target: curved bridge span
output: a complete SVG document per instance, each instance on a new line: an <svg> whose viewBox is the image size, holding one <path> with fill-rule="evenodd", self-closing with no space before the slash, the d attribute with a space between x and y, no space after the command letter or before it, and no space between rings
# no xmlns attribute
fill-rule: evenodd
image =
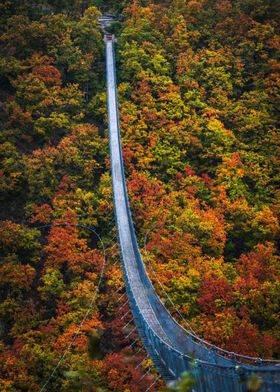
<svg viewBox="0 0 280 392"><path fill-rule="evenodd" d="M111 160L111 167L115 213L115 217L118 233L120 252L122 258L124 275L129 302L138 331L148 353L158 370L165 380L174 380L179 378L183 371L191 371L196 381L196 385L192 388L194 392L247 392L246 381L253 373L260 375L263 381L261 391L266 392L280 392L280 370L279 361L268 361L241 356L218 348L198 338L190 332L185 330L174 320L157 295L148 276L139 250L132 220L125 180L124 167L122 156L118 110L116 74L113 36L105 34L109 132Z"/></svg>

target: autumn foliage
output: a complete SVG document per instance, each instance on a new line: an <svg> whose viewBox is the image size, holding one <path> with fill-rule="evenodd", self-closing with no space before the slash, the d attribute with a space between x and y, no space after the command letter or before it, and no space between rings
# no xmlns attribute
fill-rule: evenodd
<svg viewBox="0 0 280 392"><path fill-rule="evenodd" d="M128 347L138 336L132 323L124 328L131 318L127 303L120 311L119 298L126 300L115 237L108 142L103 41L97 18L105 11L121 12L121 22L111 28L118 33L117 54L119 107L124 161L132 212L140 245L154 286L173 315L178 315L164 294L163 287L183 317L177 320L201 337L228 350L256 357L279 358L279 300L280 286L277 244L279 233L279 208L277 137L279 86L277 54L279 50L278 11L275 2L261 1L202 0L92 1L23 1L2 1L0 8L0 95L0 205L0 390L10 392L39 390L74 337L73 344L47 388L54 391L145 391L157 377L153 372L142 377L152 365L137 342L134 350ZM108 256L104 278L99 286L99 278L103 263L103 247L91 228L101 234Z"/></svg>

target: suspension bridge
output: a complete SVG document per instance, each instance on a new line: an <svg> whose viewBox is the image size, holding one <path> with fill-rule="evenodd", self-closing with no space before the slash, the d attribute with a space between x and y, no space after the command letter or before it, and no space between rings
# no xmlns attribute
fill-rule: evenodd
<svg viewBox="0 0 280 392"><path fill-rule="evenodd" d="M127 191L122 153L118 109L114 36L110 34L105 34L106 58L107 92L108 114L112 180L116 226L118 230L118 239L123 268L126 291L133 316L138 332L147 352L160 374L166 381L178 379L185 370L191 372L196 382L192 392L244 392L249 390L246 385L250 377L258 377L261 381L261 392L280 392L280 361L267 360L245 356L224 350L208 343L191 332L180 326L165 307L156 293L146 271L139 249L132 218Z"/></svg>

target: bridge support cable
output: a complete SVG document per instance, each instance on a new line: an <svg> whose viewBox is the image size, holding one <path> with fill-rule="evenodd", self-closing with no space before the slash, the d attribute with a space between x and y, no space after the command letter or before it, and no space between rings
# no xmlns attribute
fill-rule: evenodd
<svg viewBox="0 0 280 392"><path fill-rule="evenodd" d="M88 307L85 313L83 318L78 326L76 331L73 335L68 345L62 354L57 363L42 386L40 392L45 391L49 383L61 365L69 351L71 350L73 345L77 339L82 330L83 326L87 320L94 305L96 301L98 293L99 292L104 275L105 268L107 260L107 255L105 246L103 240L94 228L81 224L61 223L63 224L48 224L38 227L38 229L48 229L52 227L62 227L73 226L88 230L90 232L95 235L100 242L102 247L103 261L99 277L98 282L90 302Z"/></svg>
<svg viewBox="0 0 280 392"><path fill-rule="evenodd" d="M180 311L176 306L172 299L169 295L167 291L165 289L159 278L155 269L153 266L149 256L147 248L147 244L148 236L155 226L152 227L152 228L146 231L144 239L144 250L146 258L148 265L150 268L155 277L155 279L157 282L162 291L176 312L182 320L187 326L189 331L194 335L196 335L195 331L192 328L192 327L185 318Z"/></svg>
<svg viewBox="0 0 280 392"><path fill-rule="evenodd" d="M145 391L145 392L149 392L152 388L153 387L157 384L160 379L160 377L157 377Z"/></svg>
<svg viewBox="0 0 280 392"><path fill-rule="evenodd" d="M114 51L114 36L106 33L105 37L106 53L106 63L109 131L111 162L111 173L112 177L115 218L118 234L118 240L128 300L138 332L147 352L157 369L165 380L177 380L184 371L191 371L196 381L195 392L226 392L245 391L245 384L240 384L240 369L242 369L242 377L249 378L253 373L259 375L262 379L262 391L276 392L280 390L280 361L263 360L261 364L257 363L258 359L235 354L212 345L181 327L171 315L156 293L148 276L140 253L132 219L126 186L121 144L118 110L116 74Z"/></svg>

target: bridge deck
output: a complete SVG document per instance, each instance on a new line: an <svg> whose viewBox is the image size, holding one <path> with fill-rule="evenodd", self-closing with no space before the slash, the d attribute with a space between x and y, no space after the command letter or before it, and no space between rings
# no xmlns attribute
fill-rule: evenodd
<svg viewBox="0 0 280 392"><path fill-rule="evenodd" d="M107 61L108 65L107 78L107 83L109 102L108 100L110 130L111 148L113 152L111 159L113 187L115 198L115 208L119 239L123 260L126 266L127 271L127 275L130 280L132 289L136 296L136 300L144 316L151 326L166 343L172 344L159 322L155 314L143 287L143 283L140 277L132 239L130 227L128 219L129 215L125 199L125 190L123 184L121 154L119 147L119 141L118 120L116 108L117 108L117 101L115 85L115 78L113 62L114 61L113 54L112 41L107 41Z"/></svg>
<svg viewBox="0 0 280 392"><path fill-rule="evenodd" d="M249 377L253 372L261 374L264 381L261 391L275 392L280 390L280 368L276 366L252 366L238 362L238 355L221 355L218 348L212 346L182 329L171 316L156 294L146 273L138 247L131 216L125 182L119 130L114 51L113 37L109 35L105 39L106 49L107 84L108 104L108 115L111 157L111 167L116 221L127 291L132 311L138 330L148 352L158 369L166 379L179 377L182 372L193 367L193 357L197 360L195 377L197 382L195 391L204 392L231 392L245 391L246 387L240 383L240 378Z"/></svg>

